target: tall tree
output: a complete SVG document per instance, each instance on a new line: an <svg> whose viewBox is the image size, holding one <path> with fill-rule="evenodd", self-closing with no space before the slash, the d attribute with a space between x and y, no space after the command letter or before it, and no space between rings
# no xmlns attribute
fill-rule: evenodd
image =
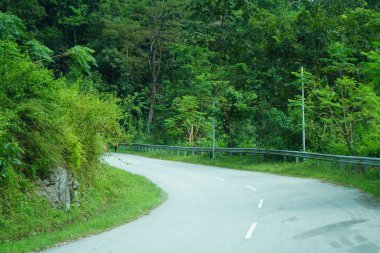
<svg viewBox="0 0 380 253"><path fill-rule="evenodd" d="M177 1L151 0L149 5L146 7L148 18L147 24L150 35L149 46L149 64L151 77L150 92L150 102L147 126L147 135L149 139L152 125L155 117L155 108L157 100L158 82L161 71L163 51L167 49L167 43L174 40L178 30L178 20L181 15L181 1Z"/></svg>

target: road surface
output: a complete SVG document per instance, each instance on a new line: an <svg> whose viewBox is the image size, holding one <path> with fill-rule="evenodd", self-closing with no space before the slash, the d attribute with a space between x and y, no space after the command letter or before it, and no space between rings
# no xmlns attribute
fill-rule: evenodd
<svg viewBox="0 0 380 253"><path fill-rule="evenodd" d="M333 185L314 180L288 177L262 173L248 172L146 158L122 154L114 154L104 159L111 165L127 171L145 176L163 189L168 195L167 201L147 215L135 221L104 233L86 238L46 251L50 253L247 253L335 253L339 252L358 253L373 253L380 252L380 206L367 195L356 190Z"/></svg>

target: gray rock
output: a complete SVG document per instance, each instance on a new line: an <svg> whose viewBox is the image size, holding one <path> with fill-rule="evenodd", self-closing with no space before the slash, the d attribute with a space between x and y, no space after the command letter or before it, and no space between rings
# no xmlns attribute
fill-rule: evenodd
<svg viewBox="0 0 380 253"><path fill-rule="evenodd" d="M63 167L58 167L52 173L49 178L42 180L38 180L37 182L39 186L39 195L46 196L49 201L54 207L61 208L68 210L70 209L72 204L79 205L77 197L77 192L79 187L79 183L74 179L73 175L70 171Z"/></svg>

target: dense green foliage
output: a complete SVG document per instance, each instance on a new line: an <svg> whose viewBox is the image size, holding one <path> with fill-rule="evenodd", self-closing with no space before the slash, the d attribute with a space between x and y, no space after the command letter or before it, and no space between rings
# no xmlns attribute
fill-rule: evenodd
<svg viewBox="0 0 380 253"><path fill-rule="evenodd" d="M327 1L289 0L153 0L127 0L66 0L62 1L20 0L15 1L2 1L0 21L1 36L23 41L23 50L28 51L32 59L41 61L57 75L66 74L69 80L76 80L81 74L93 80L99 92L111 92L117 96L123 111L122 125L134 141L171 144L210 145L211 117L216 116L218 146L255 146L286 149L299 149L301 145L300 106L300 70L302 65L305 69L307 146L309 151L376 156L380 155L379 110L380 81L379 76L380 6L377 0L335 0ZM64 58L71 54L77 55L70 60ZM216 108L211 107L214 99Z"/></svg>
<svg viewBox="0 0 380 253"><path fill-rule="evenodd" d="M91 55L94 51L84 46L75 46L65 49L64 53L57 55L32 35L27 21L10 14L0 13L0 246L0 252L22 252L17 249L2 250L5 243L17 241L35 235L55 231L74 222L83 215L90 216L97 212L95 205L109 200L107 196L91 191L96 190L103 191L98 182L108 183L107 178L99 179L99 174L103 173L99 160L105 149L105 143L121 137L122 133L120 126L121 112L117 104L118 99L109 94L102 94L97 91L90 77L90 67L96 65L95 58ZM70 213L53 208L44 197L39 195L35 180L46 179L57 167L65 167L79 181L81 186L79 193L82 204ZM50 64L56 64L58 59L68 66L66 76L57 73L50 68ZM93 198L94 204L86 198Z"/></svg>
<svg viewBox="0 0 380 253"><path fill-rule="evenodd" d="M38 64L31 61L26 54L21 53L17 44L11 41L3 40L0 44L0 74L0 105L1 109L0 114L1 119L0 138L2 144L1 159L5 161L0 167L2 172L12 167L30 178L38 176L43 178L52 170L59 166L65 166L77 173L96 167L99 155L104 151L103 142L114 136L120 131L118 121L120 114L115 98L108 96L99 97L87 80L79 79L73 83L69 83L63 78L56 80L50 71ZM20 152L14 152L19 146ZM18 166L11 166L17 162Z"/></svg>

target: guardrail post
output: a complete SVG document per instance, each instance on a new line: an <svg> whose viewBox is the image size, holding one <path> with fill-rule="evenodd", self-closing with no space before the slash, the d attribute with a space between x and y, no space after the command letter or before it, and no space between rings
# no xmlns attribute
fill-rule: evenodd
<svg viewBox="0 0 380 253"><path fill-rule="evenodd" d="M344 168L344 163L340 162L339 164L340 170L343 170Z"/></svg>
<svg viewBox="0 0 380 253"><path fill-rule="evenodd" d="M319 160L317 160L317 167L320 167L321 163L321 161Z"/></svg>
<svg viewBox="0 0 380 253"><path fill-rule="evenodd" d="M166 147L166 156L168 156L168 147Z"/></svg>
<svg viewBox="0 0 380 253"><path fill-rule="evenodd" d="M187 156L187 150L184 151L184 156Z"/></svg>
<svg viewBox="0 0 380 253"><path fill-rule="evenodd" d="M296 157L296 163L299 163L299 157Z"/></svg>
<svg viewBox="0 0 380 253"><path fill-rule="evenodd" d="M160 148L160 154L162 157L162 148Z"/></svg>
<svg viewBox="0 0 380 253"><path fill-rule="evenodd" d="M284 156L283 158L283 162L287 162L287 156Z"/></svg>
<svg viewBox="0 0 380 253"><path fill-rule="evenodd" d="M192 150L192 156L196 155L195 154L194 150L193 152Z"/></svg>
<svg viewBox="0 0 380 253"><path fill-rule="evenodd" d="M181 155L180 154L180 150L178 148L177 150L177 156Z"/></svg>
<svg viewBox="0 0 380 253"><path fill-rule="evenodd" d="M241 159L243 157L243 153L241 152L239 154Z"/></svg>
<svg viewBox="0 0 380 253"><path fill-rule="evenodd" d="M378 177L380 180L380 167L378 167Z"/></svg>

